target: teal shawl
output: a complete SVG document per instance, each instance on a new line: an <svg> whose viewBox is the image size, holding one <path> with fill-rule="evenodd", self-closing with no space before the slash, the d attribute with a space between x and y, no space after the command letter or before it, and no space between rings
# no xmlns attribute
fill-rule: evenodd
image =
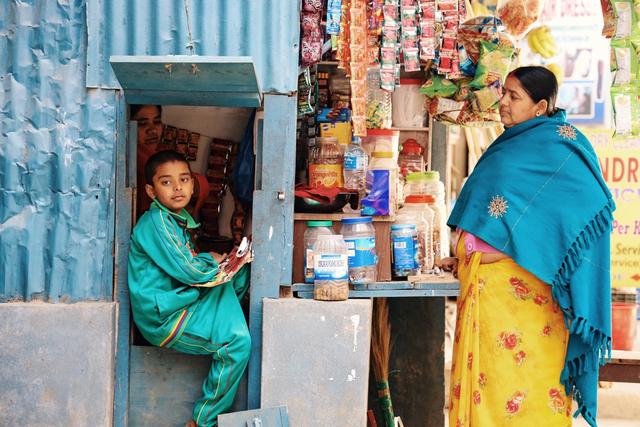
<svg viewBox="0 0 640 427"><path fill-rule="evenodd" d="M598 369L611 356L610 281L610 229L615 205L601 173L595 152L585 136L567 122L564 110L551 117L537 117L507 129L486 151L463 187L448 222L450 227L458 227L475 235L514 259L519 265L552 286L552 295L562 310L570 334L565 364L560 379L568 394L572 392L579 406L579 411L592 426L596 426Z"/></svg>

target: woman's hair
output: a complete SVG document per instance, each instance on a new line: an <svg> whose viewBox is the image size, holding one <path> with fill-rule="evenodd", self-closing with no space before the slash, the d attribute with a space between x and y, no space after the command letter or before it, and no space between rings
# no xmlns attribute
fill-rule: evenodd
<svg viewBox="0 0 640 427"><path fill-rule="evenodd" d="M534 102L537 103L542 100L546 100L548 105L546 112L547 117L553 115L557 110L555 106L558 89L558 84L555 76L551 71L544 67L540 66L525 66L514 69L509 75L518 79L523 88Z"/></svg>
<svg viewBox="0 0 640 427"><path fill-rule="evenodd" d="M150 105L156 107L161 115L162 113L162 106L160 105L146 104L130 104L130 119L133 119L140 110L145 107Z"/></svg>

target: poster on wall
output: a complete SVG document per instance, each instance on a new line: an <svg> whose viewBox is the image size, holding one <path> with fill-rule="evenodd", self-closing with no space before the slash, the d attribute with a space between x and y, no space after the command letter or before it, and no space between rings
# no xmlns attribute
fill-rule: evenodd
<svg viewBox="0 0 640 427"><path fill-rule="evenodd" d="M589 129L583 128L582 130L594 147L598 156L601 170L617 206L614 216L613 228L611 234L611 267L612 287L640 287L640 139L614 139L612 129Z"/></svg>

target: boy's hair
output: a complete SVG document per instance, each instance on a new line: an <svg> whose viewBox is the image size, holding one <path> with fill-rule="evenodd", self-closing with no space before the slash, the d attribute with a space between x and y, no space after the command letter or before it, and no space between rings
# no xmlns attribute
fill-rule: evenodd
<svg viewBox="0 0 640 427"><path fill-rule="evenodd" d="M156 172L158 167L163 164L170 162L177 161L186 163L190 171L191 171L189 163L186 159L185 155L181 154L176 151L172 150L164 150L155 153L150 157L145 165L145 170L144 168L146 184L153 185L153 177Z"/></svg>

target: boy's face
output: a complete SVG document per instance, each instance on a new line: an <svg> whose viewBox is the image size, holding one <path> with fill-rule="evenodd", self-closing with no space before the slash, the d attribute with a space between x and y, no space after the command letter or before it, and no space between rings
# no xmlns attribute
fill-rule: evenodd
<svg viewBox="0 0 640 427"><path fill-rule="evenodd" d="M189 202L193 193L193 183L192 176L187 163L182 161L169 161L158 166L152 180L153 185L146 184L145 188L148 195L151 199L157 198L160 203L175 213L179 213Z"/></svg>

